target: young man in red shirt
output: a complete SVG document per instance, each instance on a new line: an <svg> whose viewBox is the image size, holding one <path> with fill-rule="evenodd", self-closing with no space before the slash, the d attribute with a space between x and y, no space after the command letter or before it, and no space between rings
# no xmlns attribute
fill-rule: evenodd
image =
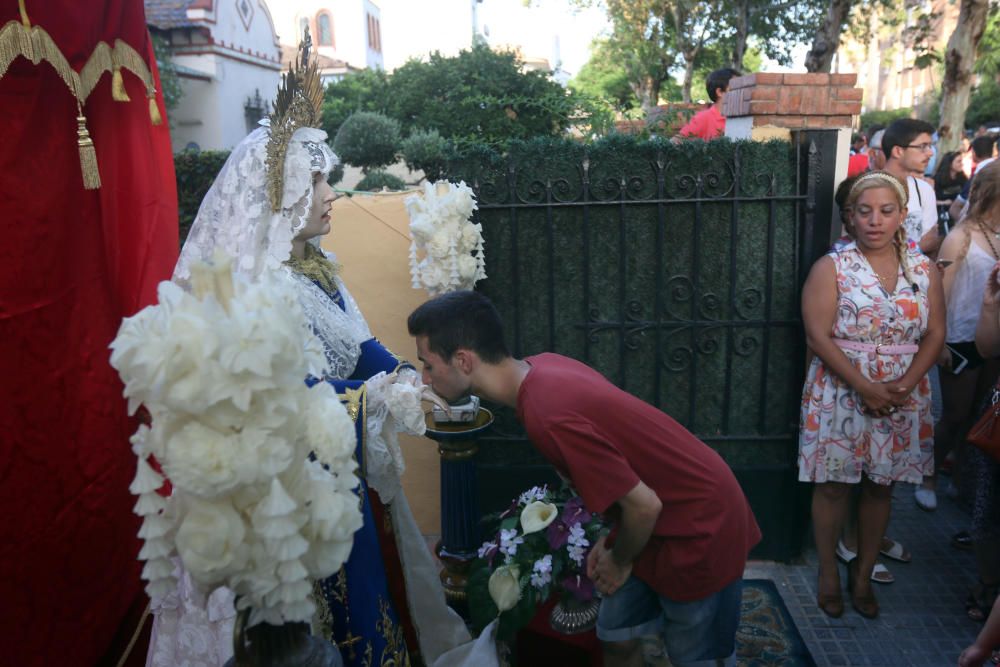
<svg viewBox="0 0 1000 667"><path fill-rule="evenodd" d="M661 632L672 664L681 667L732 664L740 609L743 570L749 551L762 536L740 486L722 458L662 411L617 388L596 371L573 359L549 353L521 359L511 357L504 342L502 324L492 302L477 292L447 293L423 304L408 317L408 332L415 337L424 380L439 395L452 401L472 393L515 409L533 444L560 473L569 479L590 510L603 513L614 530L595 544L587 557L587 572L603 595L596 632L604 645L605 665L642 665L639 636Z"/></svg>
<svg viewBox="0 0 1000 667"><path fill-rule="evenodd" d="M725 118L721 112L724 97L728 89L730 80L734 77L740 76L739 72L731 68L723 68L710 73L706 82L706 86L712 105L694 115L691 119L679 132L679 136L683 138L700 138L704 140L711 140L722 136L725 131Z"/></svg>

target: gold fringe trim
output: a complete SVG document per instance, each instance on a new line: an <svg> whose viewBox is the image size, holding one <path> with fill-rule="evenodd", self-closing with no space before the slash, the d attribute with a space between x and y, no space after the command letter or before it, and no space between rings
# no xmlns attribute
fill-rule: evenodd
<svg viewBox="0 0 1000 667"><path fill-rule="evenodd" d="M72 94L82 103L80 95L80 79L51 37L45 30L37 26L29 27L18 21L10 21L0 29L0 78L2 78L15 58L22 56L37 65L43 60L48 61L66 84Z"/></svg>
<svg viewBox="0 0 1000 667"><path fill-rule="evenodd" d="M63 80L76 100L78 107L78 146L85 189L96 189L100 187L100 178L93 141L88 132L82 106L105 72L112 71L112 98L117 101L126 102L130 100L124 86L121 69L126 69L140 78L146 88L151 122L157 126L163 121L157 104L151 71L137 51L121 39L117 40L113 49L105 42L99 42L79 74L74 70L49 34L42 28L31 25L26 10L24 0L19 0L20 22L13 19L0 28L0 79L4 76L15 59L20 56L37 65L43 60L48 62Z"/></svg>
<svg viewBox="0 0 1000 667"><path fill-rule="evenodd" d="M149 112L152 124L154 125L161 125L163 121L159 108L159 106L154 94L148 97L149 103Z"/></svg>
<svg viewBox="0 0 1000 667"><path fill-rule="evenodd" d="M125 89L120 68L114 68L112 76L112 97L115 101L122 102L129 102L130 99Z"/></svg>
<svg viewBox="0 0 1000 667"><path fill-rule="evenodd" d="M86 126L86 119L83 115L81 109L77 118L78 128L78 148L84 185L85 189L99 189L101 185L100 177L94 145Z"/></svg>

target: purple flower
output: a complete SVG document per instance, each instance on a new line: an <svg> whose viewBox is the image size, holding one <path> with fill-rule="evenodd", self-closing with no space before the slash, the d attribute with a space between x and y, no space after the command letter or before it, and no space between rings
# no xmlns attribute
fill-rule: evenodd
<svg viewBox="0 0 1000 667"><path fill-rule="evenodd" d="M594 586L591 580L582 574L571 575L563 579L562 584L563 588L578 600L583 602L590 601L594 595Z"/></svg>
<svg viewBox="0 0 1000 667"><path fill-rule="evenodd" d="M561 519L567 526L571 526L576 523L586 523L590 518L591 514L585 507L582 498L577 496L572 498L565 503Z"/></svg>
<svg viewBox="0 0 1000 667"><path fill-rule="evenodd" d="M491 567L494 556L498 551L499 548L497 542L493 541L486 541L478 551L478 557L487 560Z"/></svg>
<svg viewBox="0 0 1000 667"><path fill-rule="evenodd" d="M560 549L567 543L569 536L569 526L561 520L556 520L551 523L546 530L546 535L549 546L553 551Z"/></svg>

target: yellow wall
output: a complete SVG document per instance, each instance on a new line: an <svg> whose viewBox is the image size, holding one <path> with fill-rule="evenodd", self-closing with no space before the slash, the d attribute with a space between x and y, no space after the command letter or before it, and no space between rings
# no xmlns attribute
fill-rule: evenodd
<svg viewBox="0 0 1000 667"><path fill-rule="evenodd" d="M429 297L425 291L411 288L408 259L410 239L408 227L409 221L403 202L408 193L387 193L339 198L333 205L331 219L332 230L322 241L323 248L333 252L343 267L342 278L361 308L372 332L381 342L399 356L414 362L417 367L415 346L406 329L406 317ZM403 476L403 486L422 534L440 535L439 459L435 442L425 438L402 436L400 440L406 463L406 471Z"/></svg>

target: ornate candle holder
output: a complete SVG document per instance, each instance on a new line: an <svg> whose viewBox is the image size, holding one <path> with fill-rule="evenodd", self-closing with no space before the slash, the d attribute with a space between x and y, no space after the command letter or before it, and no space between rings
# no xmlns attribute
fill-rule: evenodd
<svg viewBox="0 0 1000 667"><path fill-rule="evenodd" d="M476 556L480 545L477 476L474 457L478 450L477 440L493 423L493 415L487 408L481 408L473 421L440 423L434 421L432 413L426 413L427 436L437 442L441 461L441 538L434 550L444 566L440 576L449 605L467 618L467 605L466 586L469 567Z"/></svg>

